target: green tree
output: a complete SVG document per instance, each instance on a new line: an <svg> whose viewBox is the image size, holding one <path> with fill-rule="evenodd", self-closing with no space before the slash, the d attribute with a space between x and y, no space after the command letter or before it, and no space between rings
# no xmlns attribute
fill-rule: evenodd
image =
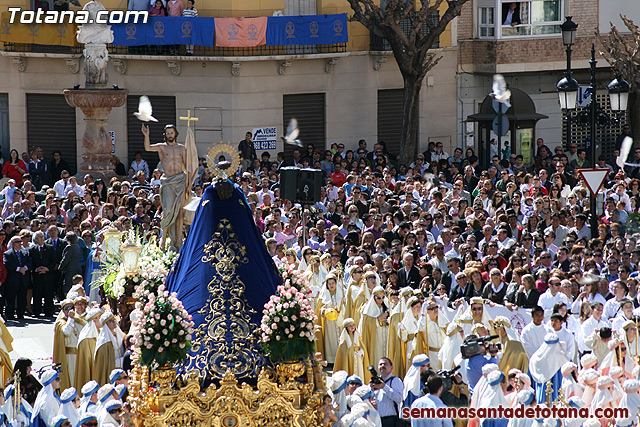
<svg viewBox="0 0 640 427"><path fill-rule="evenodd" d="M435 0L418 2L414 0L392 0L384 7L379 6L371 0L347 0L354 13L350 20L360 22L372 33L386 40L390 45L395 59L403 78L403 129L401 138L400 161L406 164L413 162L417 150L418 110L419 96L424 78L429 71L435 67L441 58L428 50L445 30L450 21L460 14L462 7L469 0L446 0L447 7L437 20L429 18L433 15L437 14L445 0ZM408 23L408 31L403 28L403 23ZM427 26L427 31L423 31L423 24Z"/></svg>

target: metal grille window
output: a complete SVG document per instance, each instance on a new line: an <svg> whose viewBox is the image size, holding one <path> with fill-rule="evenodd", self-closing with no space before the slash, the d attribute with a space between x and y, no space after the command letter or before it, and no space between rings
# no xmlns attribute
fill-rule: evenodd
<svg viewBox="0 0 640 427"><path fill-rule="evenodd" d="M43 148L46 157L51 161L53 150L61 151L61 157L68 163L71 174L75 174L77 169L76 109L68 105L63 94L32 94L26 93L27 105L27 137L29 145L29 150L39 146Z"/></svg>
<svg viewBox="0 0 640 427"><path fill-rule="evenodd" d="M385 142L389 153L396 154L400 152L400 144L402 133L402 129L403 93L403 89L387 89L378 91L377 120L377 140Z"/></svg>
<svg viewBox="0 0 640 427"><path fill-rule="evenodd" d="M370 51L392 51L391 47L387 40L371 33L370 40ZM427 20L421 24L421 29L424 36L427 36L430 32L430 27L436 27L440 19L439 11L429 16ZM401 20L401 26L405 34L408 35L411 30L411 25L408 19ZM439 48L439 36L434 42L431 48Z"/></svg>
<svg viewBox="0 0 640 427"><path fill-rule="evenodd" d="M599 88L599 92L596 94L597 102L603 114L599 114L601 122L596 127L596 137L598 153L606 155L608 164L616 160L613 153L618 148L616 142L617 137L622 133L623 124L627 123L625 115L617 116L610 108L609 97L607 92ZM571 143L577 143L578 148L585 148L589 154L586 143L590 136L589 118L589 106L583 108L579 108L570 112ZM562 139L564 145L567 142L566 127L567 116L565 112L562 116ZM605 122L608 117L610 122ZM567 146L564 150L568 150Z"/></svg>
<svg viewBox="0 0 640 427"><path fill-rule="evenodd" d="M127 103L127 130L128 152L128 159L121 159L128 171L129 167L134 159L136 151L142 152L143 159L147 161L151 172L156 168L160 158L156 152L146 152L144 146L144 138L141 131L141 122L133 116L133 112L138 111L139 95L128 94ZM167 124L177 124L175 96L149 96L150 101L153 106L153 115L159 122L148 122L150 133L150 143L155 143L162 142L164 127ZM184 142L185 135L181 134L178 138L178 142Z"/></svg>
<svg viewBox="0 0 640 427"><path fill-rule="evenodd" d="M300 131L299 139L302 141L303 147L301 152L304 156L307 144L313 144L316 149L325 149L326 145L326 125L325 102L325 93L314 93L310 94L299 94L283 95L283 129L286 129L291 118L296 118ZM285 154L288 159L292 158L292 154L296 146L285 144L284 148ZM261 153L257 153L259 157Z"/></svg>

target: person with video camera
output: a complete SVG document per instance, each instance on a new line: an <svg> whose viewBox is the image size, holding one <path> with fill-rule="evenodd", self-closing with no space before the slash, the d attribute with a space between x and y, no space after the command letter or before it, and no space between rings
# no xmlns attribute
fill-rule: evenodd
<svg viewBox="0 0 640 427"><path fill-rule="evenodd" d="M478 335L472 334L468 335L465 339L461 349L462 354L465 360L464 365L469 383L469 389L472 393L476 384L482 375L482 367L487 364L492 363L497 364L499 363L497 355L500 348L496 343L490 341L498 337L488 335L486 329L479 326L473 328L477 330Z"/></svg>
<svg viewBox="0 0 640 427"><path fill-rule="evenodd" d="M412 404L411 409L416 408L434 408L432 409L447 407L443 402L440 397L444 389L443 384L443 379L440 375L431 373L433 371L425 371L420 375L426 377L421 379L426 383L426 387L428 394L418 399ZM447 418L426 418L413 418L411 421L411 427L453 427L453 423L451 419Z"/></svg>
<svg viewBox="0 0 640 427"><path fill-rule="evenodd" d="M403 383L401 379L392 375L393 365L390 359L384 357L379 360L378 373L372 365L367 368L371 374L371 379L369 384L372 390L373 397L377 403L377 409L382 421L382 427L399 427L403 425L399 415L403 396Z"/></svg>

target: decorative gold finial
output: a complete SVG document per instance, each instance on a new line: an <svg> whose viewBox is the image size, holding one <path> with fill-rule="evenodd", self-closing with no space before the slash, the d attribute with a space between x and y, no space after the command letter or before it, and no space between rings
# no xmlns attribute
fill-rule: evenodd
<svg viewBox="0 0 640 427"><path fill-rule="evenodd" d="M190 122L193 121L198 121L199 119L195 117L191 117L191 110L189 109L186 117L182 116L178 119L187 121L187 126L189 129L190 125Z"/></svg>

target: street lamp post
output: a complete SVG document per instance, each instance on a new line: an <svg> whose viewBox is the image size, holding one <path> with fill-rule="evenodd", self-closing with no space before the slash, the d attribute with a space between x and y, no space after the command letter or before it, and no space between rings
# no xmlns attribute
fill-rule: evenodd
<svg viewBox="0 0 640 427"><path fill-rule="evenodd" d="M567 110L567 121L569 121L570 111L576 109L579 83L571 77L571 47L575 42L575 34L578 25L572 21L569 15L561 26L563 42L567 47L567 70L563 79L558 82L557 87L561 109ZM591 100L589 113L590 135L590 157L595 167L597 163L596 136L596 129L598 109L596 98L597 87L596 76L595 44L592 44L590 66L590 79ZM608 88L612 111L626 111L630 85L617 74L615 79L609 84ZM590 224L592 237L598 237L597 229L598 225L596 210L597 205L595 196L590 198ZM571 141L569 123L567 123L567 142Z"/></svg>
<svg viewBox="0 0 640 427"><path fill-rule="evenodd" d="M575 43L576 33L578 25L572 21L572 16L567 16L565 21L561 26L562 35L563 39L563 43L566 47L566 53L567 63L565 77L558 85L558 91L562 90L565 94L572 94L577 96L577 92L578 84L576 80L572 79L571 74L571 59L572 47ZM571 112L566 108L567 101L565 97L565 106L560 108L566 109L566 150L569 150L571 143Z"/></svg>

